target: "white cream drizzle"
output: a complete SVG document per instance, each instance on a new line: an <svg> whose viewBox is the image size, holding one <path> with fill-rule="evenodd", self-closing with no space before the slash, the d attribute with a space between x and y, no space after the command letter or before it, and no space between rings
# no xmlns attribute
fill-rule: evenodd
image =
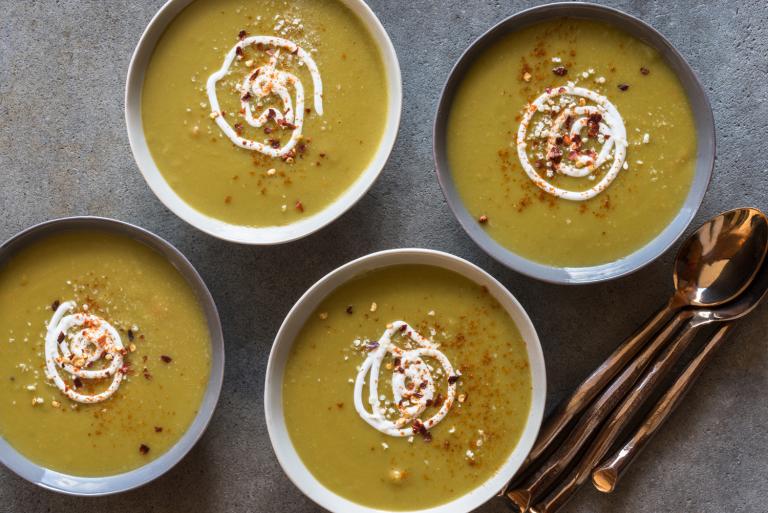
<svg viewBox="0 0 768 513"><path fill-rule="evenodd" d="M387 328L378 341L378 345L367 357L360 368L354 386L354 402L356 410L363 420L382 433L396 437L412 436L418 429L417 425L423 425L424 430L432 428L444 418L454 403L456 392L456 381L450 382L447 378L456 376L450 362L444 354L437 349L437 345L422 336L404 321L396 321ZM386 418L386 409L382 407L378 389L380 366L388 353L400 363L393 367L392 382L393 404L401 416L393 421ZM431 418L421 421L419 417L435 397L436 391L434 381L429 368L424 358L436 359L442 367L447 381L447 394L438 411ZM420 346L413 349L403 349L392 343L392 336L399 332ZM367 402L372 408L370 413L363 404L363 388L366 378L368 374L369 397Z"/></svg>
<svg viewBox="0 0 768 513"><path fill-rule="evenodd" d="M519 160L529 178L540 188L550 194L570 201L584 201L597 196L611 184L623 167L626 158L627 142L626 131L622 117L616 108L606 97L586 88L570 85L549 89L530 104L526 108L517 133L516 144ZM526 150L529 126L536 112L548 112L553 110L558 113L546 130L542 131L541 138L546 137L547 143L546 147L547 157L558 148L556 140L561 136L571 140L577 133L583 142L587 138L581 135L583 130L589 126L589 117L596 114L600 115L598 142L603 143L600 152L586 153L576 151L568 144L562 152L562 160L557 167L556 172L576 178L594 178L594 173L612 159L610 167L605 173L600 181L590 188L582 191L567 190L552 185L533 168ZM573 101L553 103L553 100L564 95L591 101L595 105L587 105L586 102ZM569 131L564 125L569 115L572 123ZM549 169L548 176L554 175Z"/></svg>
<svg viewBox="0 0 768 513"><path fill-rule="evenodd" d="M323 114L322 98L323 94L321 77L317 66L310 54L290 40L272 36L249 36L237 43L228 53L221 68L209 76L206 86L212 116L221 130L236 145L244 149L253 150L272 157L287 157L301 138L305 111L304 104L304 88L299 78L291 73L277 69L280 52L283 49L296 56L309 70L313 82L315 111L319 116ZM276 148L267 143L242 137L228 122L221 111L217 97L216 84L228 74L239 49L259 44L273 48L268 63L254 69L247 69L239 88L240 98L245 120L251 127L260 128L271 120L283 129L291 129L290 141ZM260 102L270 96L276 96L282 103L282 110L272 107L267 107L255 118L251 101ZM295 90L295 106L289 90L292 86Z"/></svg>
<svg viewBox="0 0 768 513"><path fill-rule="evenodd" d="M45 342L46 375L71 400L82 403L96 403L106 400L116 392L124 376L123 359L124 348L119 334L112 325L100 317L87 313L66 314L76 308L77 304L73 301L68 301L59 305L49 322ZM65 383L60 374L60 369L74 378L90 380L112 377L112 381L107 389L97 394L88 395L80 393L72 386ZM99 370L91 370L87 368L103 358L109 363Z"/></svg>

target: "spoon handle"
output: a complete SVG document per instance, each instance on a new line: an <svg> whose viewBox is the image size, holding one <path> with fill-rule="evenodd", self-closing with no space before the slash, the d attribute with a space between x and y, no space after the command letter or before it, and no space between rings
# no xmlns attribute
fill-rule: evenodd
<svg viewBox="0 0 768 513"><path fill-rule="evenodd" d="M690 320L686 325L647 370L642 377L631 389L612 412L589 446L586 452L567 477L561 481L555 490L549 494L545 500L530 509L537 513L552 513L560 509L571 497L578 488L589 479L591 471L608 452L642 406L657 388L659 384L670 372L690 345L701 325Z"/></svg>
<svg viewBox="0 0 768 513"><path fill-rule="evenodd" d="M507 497L518 510L523 512L541 499L573 462L603 422L628 393L643 372L662 350L670 339L691 316L690 311L682 310L640 352L592 403L556 450L530 475L517 484L507 493Z"/></svg>
<svg viewBox="0 0 768 513"><path fill-rule="evenodd" d="M672 297L668 303L649 319L632 335L621 344L593 373L582 382L569 398L560 403L555 412L551 414L540 430L536 441L522 466L513 478L509 480L499 494L505 494L510 484L517 478L524 475L541 457L549 451L555 441L567 426L571 423L646 344L649 339L665 325L680 308L677 297Z"/></svg>
<svg viewBox="0 0 768 513"><path fill-rule="evenodd" d="M609 493L614 490L619 480L630 464L669 417L696 380L704 366L711 358L714 353L722 344L732 325L728 323L717 330L707 343L689 364L678 379L661 398L648 415L643 423L622 447L596 467L592 474L592 480L595 487L601 492Z"/></svg>

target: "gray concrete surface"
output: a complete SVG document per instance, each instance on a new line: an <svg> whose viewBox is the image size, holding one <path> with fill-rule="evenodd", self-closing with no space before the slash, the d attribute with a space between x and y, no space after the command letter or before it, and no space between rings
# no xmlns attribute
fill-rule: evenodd
<svg viewBox="0 0 768 513"><path fill-rule="evenodd" d="M404 113L398 141L381 179L358 205L330 227L297 243L271 248L238 247L203 235L167 211L148 189L131 157L123 122L123 88L129 57L144 27L163 0L120 1L80 0L0 0L0 238L4 239L32 224L59 216L85 214L109 216L139 224L170 240L192 260L207 282L219 306L226 336L227 365L223 395L209 430L185 460L166 476L137 491L114 497L88 500L59 496L41 490L0 468L0 511L35 512L305 512L319 510L285 478L271 450L262 413L263 377L271 341L285 313L306 288L332 268L357 256L385 248L416 246L445 250L474 261L505 283L527 308L541 335L549 371L549 407L556 403L661 302L670 289L671 252L646 269L610 284L569 288L538 283L499 266L468 239L449 212L432 171L431 124L440 89L448 71L468 43L500 19L534 3L525 1L371 1L399 52L404 80ZM615 495L604 496L586 488L565 508L569 512L716 512L765 513L768 509L768 400L768 345L765 338L768 312L765 307L742 323L678 412L635 465ZM768 115L768 30L768 3L743 1L651 2L626 0L608 2L647 21L669 37L696 70L709 93L715 113L719 146L715 176L695 223L722 210L747 204L768 209L764 132ZM504 504L494 500L479 511L505 511Z"/></svg>

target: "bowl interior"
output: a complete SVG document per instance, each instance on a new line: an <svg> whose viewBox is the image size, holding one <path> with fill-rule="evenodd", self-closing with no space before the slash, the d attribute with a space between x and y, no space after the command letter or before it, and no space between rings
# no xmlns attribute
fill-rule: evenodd
<svg viewBox="0 0 768 513"><path fill-rule="evenodd" d="M356 14L362 21L378 46L386 70L388 99L387 118L383 134L377 150L368 166L353 184L325 209L307 218L285 226L255 227L231 224L203 214L185 202L170 186L164 178L153 160L144 135L141 112L141 95L145 73L155 47L166 28L181 11L194 0L169 0L157 13L146 28L134 52L128 71L125 96L125 115L130 145L136 162L148 185L164 205L185 221L210 235L233 242L257 245L278 244L298 239L314 232L335 220L355 204L373 184L386 163L395 141L399 125L402 100L402 89L400 68L394 48L385 30L376 16L363 0L339 0Z"/></svg>
<svg viewBox="0 0 768 513"><path fill-rule="evenodd" d="M304 465L292 444L285 423L283 411L282 388L285 365L294 341L307 319L327 295L344 283L366 271L399 264L427 264L454 271L487 288L513 319L526 343L532 378L532 401L525 429L515 449L498 472L484 484L465 495L446 504L420 511L424 513L452 513L467 512L481 505L497 493L521 465L533 444L542 420L546 391L546 381L543 355L535 328L521 305L507 289L485 271L465 260L442 252L419 249L400 249L379 252L355 260L335 270L314 285L302 296L289 313L278 332L270 354L266 375L265 396L265 412L270 439L278 459L286 474L302 492L324 508L333 511L359 513L370 513L381 511L354 503L335 494L323 486Z"/></svg>
<svg viewBox="0 0 768 513"><path fill-rule="evenodd" d="M142 467L125 473L102 477L84 477L68 475L45 468L27 459L2 438L0 438L0 462L21 477L44 488L69 495L88 496L106 495L126 491L143 485L166 473L185 456L203 434L214 412L222 386L224 362L224 347L220 319L214 302L204 282L188 260L174 247L156 235L133 225L110 219L94 217L76 217L55 220L40 224L23 231L0 246L0 266L14 254L29 244L53 234L72 229L97 229L125 235L159 252L181 273L195 293L206 317L211 341L211 367L209 381L198 412L184 435L164 454Z"/></svg>
<svg viewBox="0 0 768 513"><path fill-rule="evenodd" d="M682 234L693 218L700 205L710 180L715 159L715 131L713 114L706 93L691 68L677 50L659 32L640 20L615 9L587 3L567 2L546 5L530 9L509 17L493 27L469 46L451 71L440 100L434 126L434 156L437 175L448 204L464 229L477 244L498 261L511 268L528 276L552 283L573 284L597 282L616 278L631 273L650 263L667 250ZM695 175L690 189L682 207L664 230L644 246L627 256L611 263L584 267L558 267L542 264L517 255L491 238L466 209L455 186L447 156L447 126L453 99L464 76L478 55L499 38L533 24L557 17L566 17L599 20L615 26L657 50L677 76L687 94L694 117L697 140Z"/></svg>

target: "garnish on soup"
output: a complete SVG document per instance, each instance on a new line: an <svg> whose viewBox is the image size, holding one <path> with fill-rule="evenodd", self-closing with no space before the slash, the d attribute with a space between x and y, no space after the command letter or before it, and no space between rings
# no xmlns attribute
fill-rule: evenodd
<svg viewBox="0 0 768 513"><path fill-rule="evenodd" d="M321 76L317 66L310 54L290 40L271 36L251 36L241 40L226 55L222 67L208 78L206 88L211 110L211 116L220 128L234 144L242 148L256 151L271 157L293 158L296 153L295 147L302 137L305 111L304 87L299 77L289 72L278 69L282 50L284 59L298 59L298 66L306 66L310 73L313 83L314 110L321 117L323 113ZM246 61L245 77L234 87L240 95L241 112L247 124L254 128L269 127L269 137L262 137L260 141L243 137L243 124L235 123L234 127L226 120L226 113L221 111L215 85L231 73L230 67L236 58L242 59L244 48L254 47L267 56L268 60L265 64L256 67L253 60ZM275 135L282 130L290 130L290 139L283 145ZM262 112L254 118L254 106ZM275 99L279 100L280 108L273 103ZM291 95L291 88L295 93L295 102Z"/></svg>
<svg viewBox="0 0 768 513"><path fill-rule="evenodd" d="M93 403L105 401L117 391L124 377L123 356L125 352L119 333L109 322L95 315L83 312L66 315L78 305L73 301L67 301L59 305L49 323L45 341L46 376L71 400L81 403ZM85 394L77 391L78 387L74 381L68 385L61 376L60 371L64 371L72 379L88 380L113 379L108 387L99 393ZM95 368L101 362L101 367Z"/></svg>
<svg viewBox="0 0 768 513"><path fill-rule="evenodd" d="M516 145L519 160L526 173L539 188L550 194L567 200L580 201L591 199L602 192L612 183L624 165L628 143L623 119L617 109L606 97L588 89L569 85L548 89L526 107L517 132ZM573 191L552 185L546 178L551 178L558 174L595 181L597 172L604 166L608 168L601 179L591 187L585 190ZM544 162L545 177L541 175L531 163L530 157L532 153L539 163ZM598 152L593 141L601 145Z"/></svg>
<svg viewBox="0 0 768 513"><path fill-rule="evenodd" d="M369 344L370 353L360 368L355 381L354 394L355 408L362 419L379 431L391 436L404 437L423 433L443 420L452 406L456 395L456 380L453 368L447 357L438 349L436 344L425 338L403 321L396 321L387 327L378 342ZM391 381L394 407L382 407L378 388L381 366L387 354L394 358ZM427 358L438 361L447 382L446 398L439 404L434 404L439 394ZM402 349L391 340L398 333L416 343L418 347ZM369 398L368 403L372 409L369 413L363 403L363 388L367 375L368 379ZM419 417L432 405L438 408L437 412L424 421ZM394 420L389 419L396 411L400 416Z"/></svg>

